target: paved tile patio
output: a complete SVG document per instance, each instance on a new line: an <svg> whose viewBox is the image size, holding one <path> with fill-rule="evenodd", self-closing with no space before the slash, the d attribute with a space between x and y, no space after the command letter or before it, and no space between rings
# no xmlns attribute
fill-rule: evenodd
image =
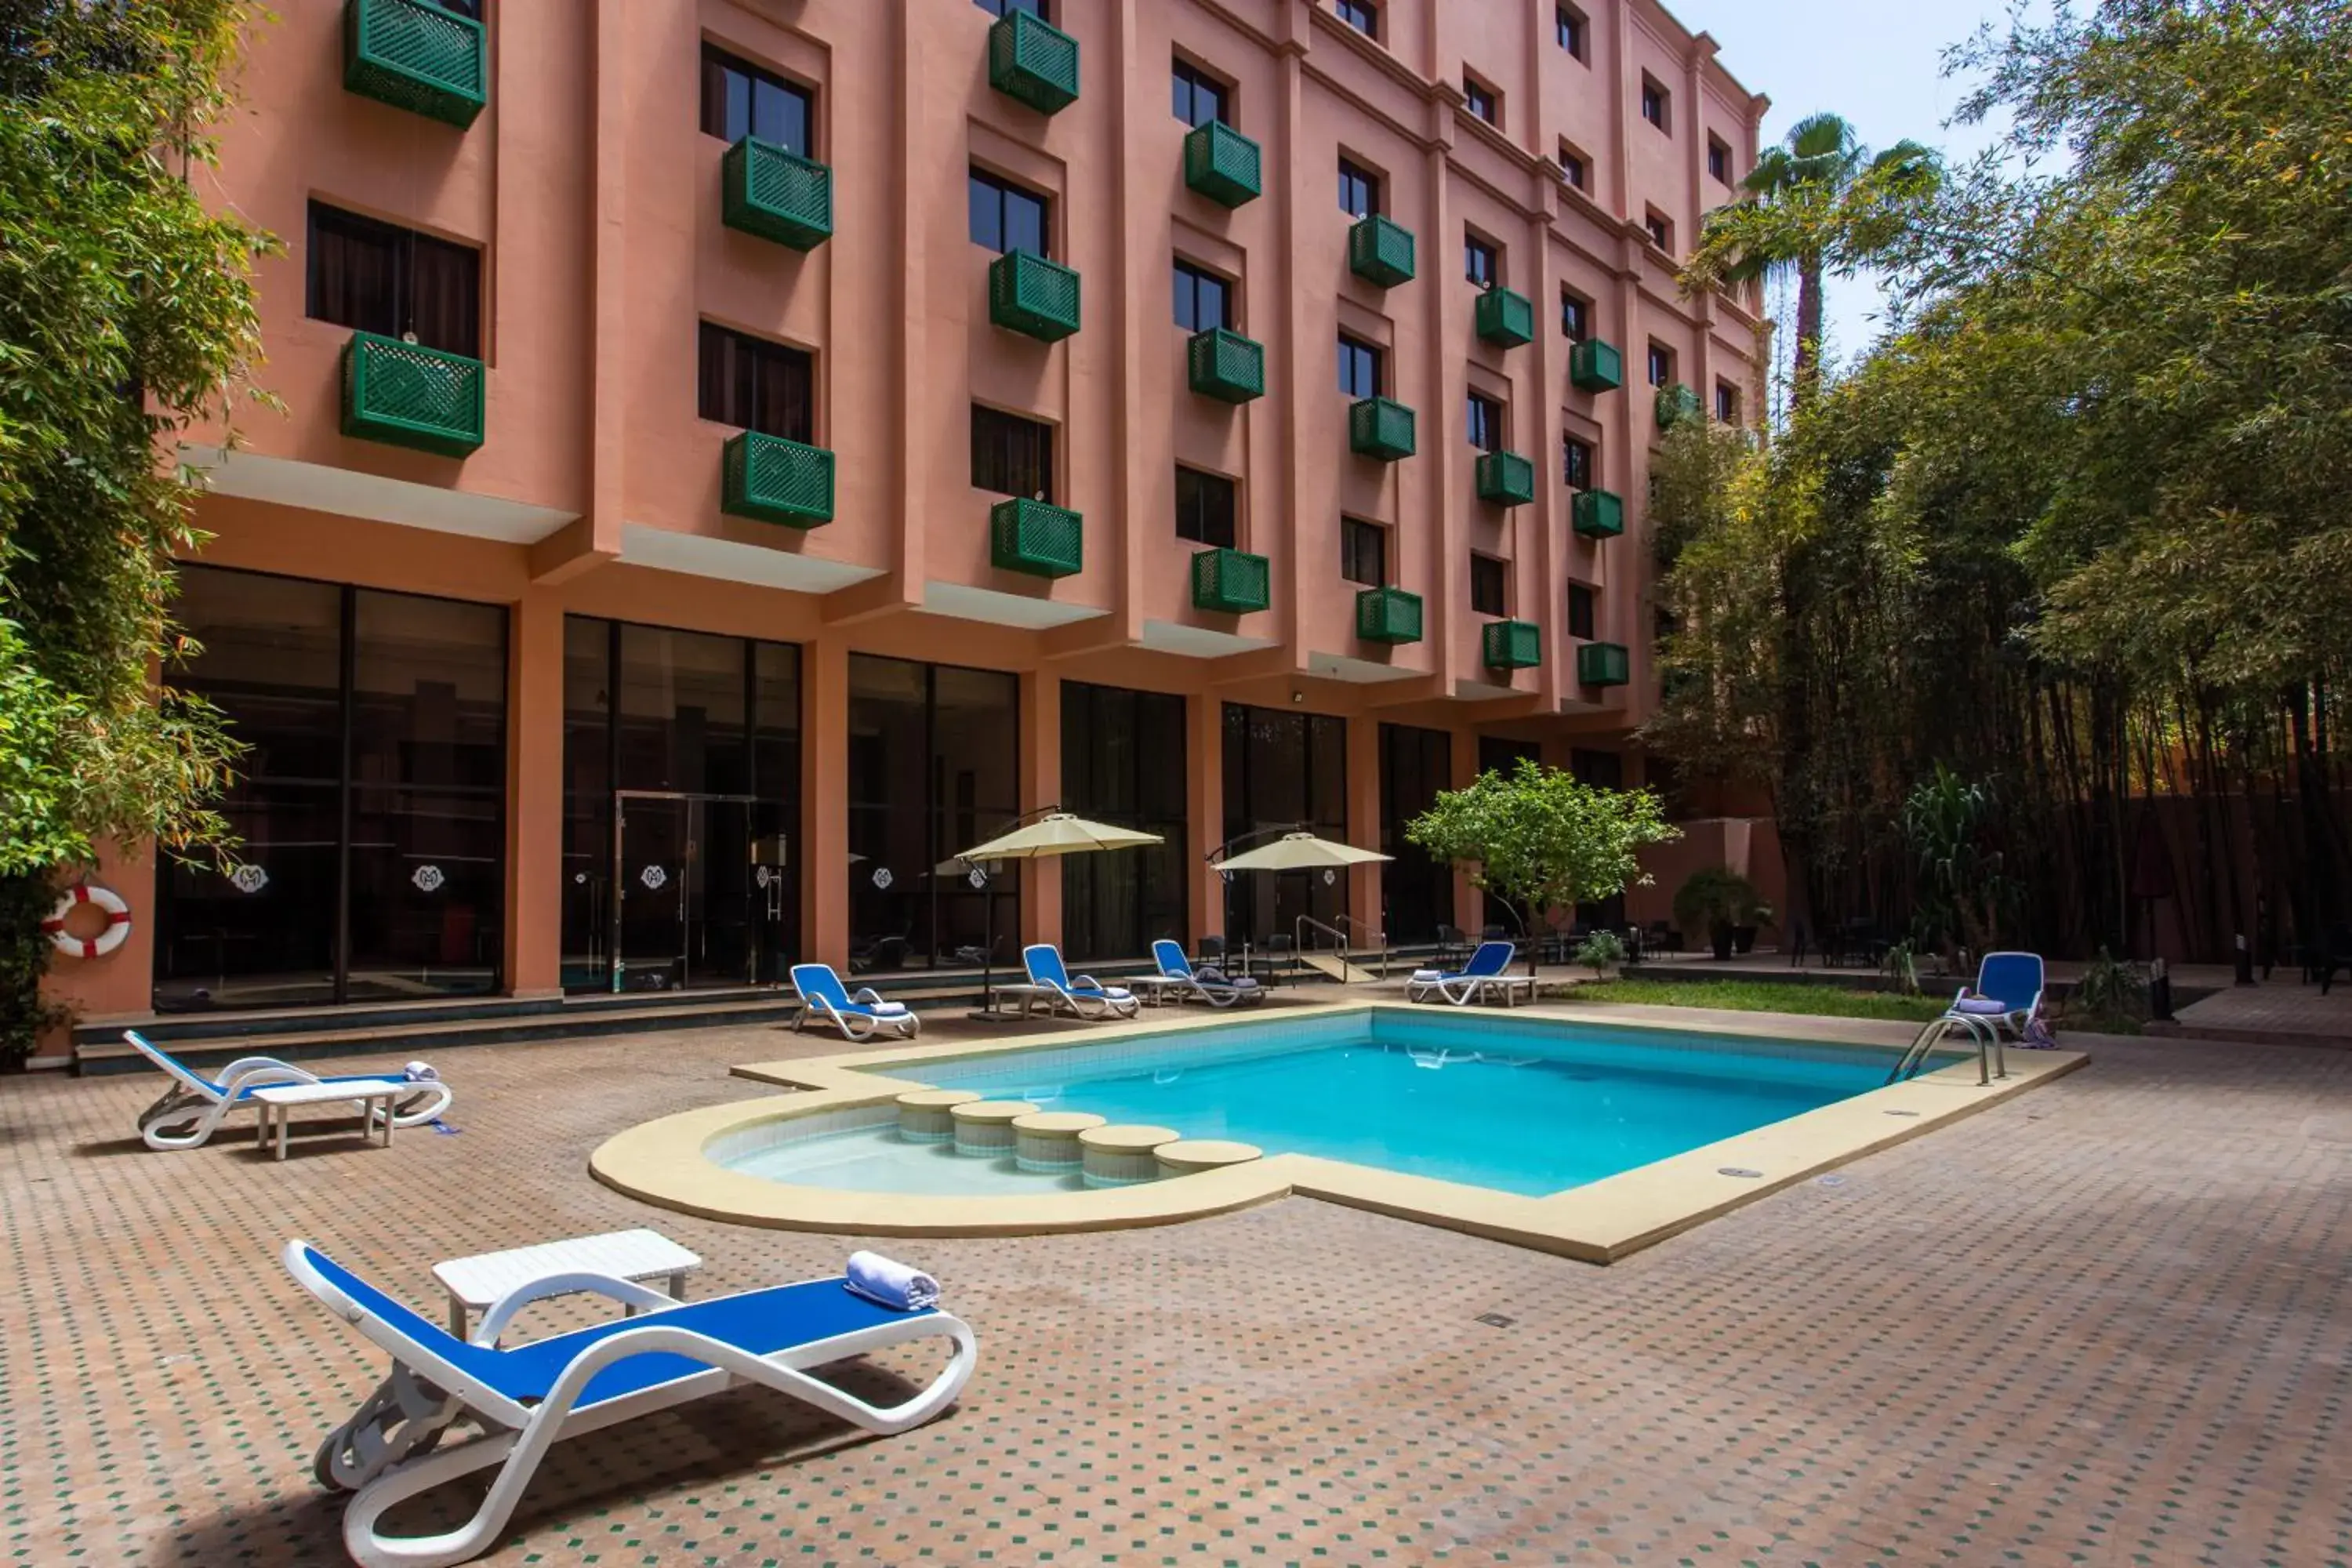
<svg viewBox="0 0 2352 1568"><path fill-rule="evenodd" d="M560 1447L492 1563L610 1564L2167 1563L2323 1565L2352 1562L2352 1053L2114 1040L2086 1071L1601 1269L1303 1200L1167 1229L1075 1237L887 1244L932 1266L982 1338L983 1363L957 1412L907 1436L866 1442L755 1390ZM781 1054L777 1031L748 1029L448 1052L462 1134L404 1133L389 1152L313 1136L277 1166L236 1139L190 1154L150 1154L129 1133L155 1079L0 1082L0 1194L15 1279L0 1330L0 1542L10 1563L339 1563L338 1505L310 1482L310 1449L381 1375L376 1355L287 1280L273 1254L288 1235L308 1235L437 1314L427 1266L438 1257L647 1222L707 1256L701 1292L832 1271L856 1238L743 1230L644 1209L586 1177L588 1152L624 1124L756 1091L724 1066Z"/></svg>

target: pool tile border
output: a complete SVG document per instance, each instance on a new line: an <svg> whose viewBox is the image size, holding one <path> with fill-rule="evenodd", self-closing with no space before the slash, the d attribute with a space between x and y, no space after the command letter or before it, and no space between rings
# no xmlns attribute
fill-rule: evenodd
<svg viewBox="0 0 2352 1568"><path fill-rule="evenodd" d="M978 1198L848 1192L774 1183L715 1164L712 1152L738 1153L817 1131L872 1123L901 1091L932 1086L918 1076L925 1063L1021 1052L1085 1049L1094 1060L1165 1051L1170 1035L1196 1035L1211 1042L1227 1029L1318 1024L1381 1008L1424 1013L1389 1002L1354 1002L1286 1009L1279 1016L1155 1019L1103 1027L1054 1045L1030 1034L988 1044L902 1045L821 1058L739 1065L734 1074L797 1091L681 1112L621 1132L594 1151L590 1170L605 1185L659 1206L723 1221L791 1229L884 1236L1031 1235L1176 1223L1295 1195L1322 1199L1596 1263L1609 1263L1812 1175L1948 1125L2087 1064L2084 1052L2011 1050L2008 1078L1979 1087L1973 1054L1927 1073L1559 1194L1531 1197L1289 1152L1239 1165L1132 1186ZM1912 1024L1591 1005L1517 1008L1509 1021L1598 1023L1623 1028L1721 1035L1753 1040L1885 1048L1908 1043Z"/></svg>

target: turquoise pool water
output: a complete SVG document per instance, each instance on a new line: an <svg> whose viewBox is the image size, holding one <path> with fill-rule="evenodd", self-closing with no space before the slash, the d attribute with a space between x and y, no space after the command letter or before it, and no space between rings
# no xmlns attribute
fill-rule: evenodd
<svg viewBox="0 0 2352 1568"><path fill-rule="evenodd" d="M940 1086L1172 1128L1188 1137L1237 1139L1273 1153L1298 1152L1527 1194L1557 1193L1878 1088L1900 1052L1733 1037L1378 1008L1360 1014L930 1063L904 1074Z"/></svg>

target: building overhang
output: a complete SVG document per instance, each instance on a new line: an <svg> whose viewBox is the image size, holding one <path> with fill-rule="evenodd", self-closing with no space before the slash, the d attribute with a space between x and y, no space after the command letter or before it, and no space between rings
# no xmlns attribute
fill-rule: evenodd
<svg viewBox="0 0 2352 1568"><path fill-rule="evenodd" d="M1307 673L1344 682L1359 684L1377 684L1413 679L1427 676L1425 670L1349 656L1311 651L1307 659Z"/></svg>
<svg viewBox="0 0 2352 1568"><path fill-rule="evenodd" d="M1108 615L1108 611L1097 606L929 579L925 584L921 609L939 616L1031 630L1044 630Z"/></svg>
<svg viewBox="0 0 2352 1568"><path fill-rule="evenodd" d="M1213 659L1277 647L1277 639L1252 637L1167 621L1146 619L1139 645L1145 649L1193 658Z"/></svg>
<svg viewBox="0 0 2352 1568"><path fill-rule="evenodd" d="M620 559L624 563L681 574L813 594L825 594L881 574L878 569L719 538L624 521Z"/></svg>
<svg viewBox="0 0 2352 1568"><path fill-rule="evenodd" d="M579 514L446 487L423 484L330 466L207 445L183 444L176 449L179 463L200 473L199 487L208 493L518 545L536 544L574 521Z"/></svg>

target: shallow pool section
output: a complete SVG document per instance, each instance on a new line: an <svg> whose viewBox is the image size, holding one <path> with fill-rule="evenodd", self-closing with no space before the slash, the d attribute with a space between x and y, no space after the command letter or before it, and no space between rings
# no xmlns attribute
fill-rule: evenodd
<svg viewBox="0 0 2352 1568"><path fill-rule="evenodd" d="M1086 1190L1080 1173L1024 1172L1011 1154L992 1158L959 1153L953 1142L914 1142L902 1136L895 1120L829 1131L727 1153L719 1161L725 1168L772 1181L821 1187L900 1194L989 1196Z"/></svg>
<svg viewBox="0 0 2352 1568"><path fill-rule="evenodd" d="M1176 1129L1187 1139L1230 1139L1261 1146L1267 1154L1296 1152L1530 1195L1559 1193L1879 1088L1898 1052L1542 1020L1377 1011L1085 1046L928 1061L907 1075L940 1087ZM831 1177L779 1175L778 1179L836 1184Z"/></svg>

